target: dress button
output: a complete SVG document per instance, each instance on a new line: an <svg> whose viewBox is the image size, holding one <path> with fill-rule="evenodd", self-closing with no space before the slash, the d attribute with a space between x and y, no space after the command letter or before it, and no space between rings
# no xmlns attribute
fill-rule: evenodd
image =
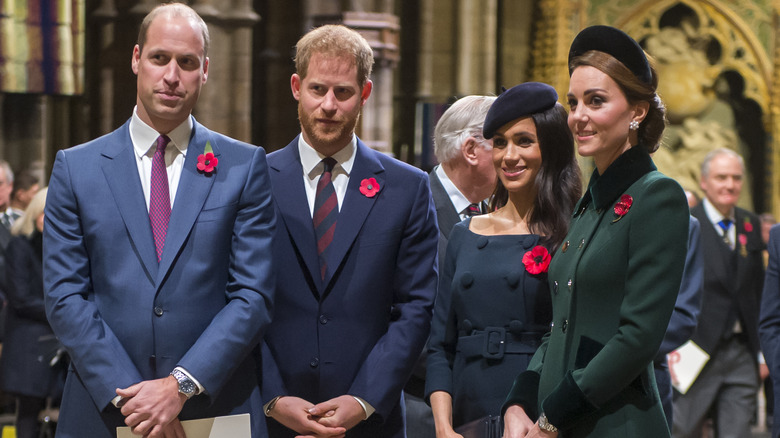
<svg viewBox="0 0 780 438"><path fill-rule="evenodd" d="M159 306L155 306L153 312L154 310L154 314L159 317L163 315L164 313L163 309Z"/></svg>
<svg viewBox="0 0 780 438"><path fill-rule="evenodd" d="M460 282L462 287L465 288L469 288L473 285L474 281L474 277L472 273L468 271L466 271L461 275Z"/></svg>
<svg viewBox="0 0 780 438"><path fill-rule="evenodd" d="M488 242L488 241L487 237L482 236L477 240L476 245L478 249L482 249L487 246Z"/></svg>
<svg viewBox="0 0 780 438"><path fill-rule="evenodd" d="M319 320L320 323L324 325L328 323L329 319L323 314L324 315L320 315Z"/></svg>
<svg viewBox="0 0 780 438"><path fill-rule="evenodd" d="M568 320L564 319L562 323L562 325L561 329L564 334L567 332L568 324Z"/></svg>
<svg viewBox="0 0 780 438"><path fill-rule="evenodd" d="M313 368L315 368L317 367L319 363L319 359L317 357L313 357L310 362L310 366Z"/></svg>

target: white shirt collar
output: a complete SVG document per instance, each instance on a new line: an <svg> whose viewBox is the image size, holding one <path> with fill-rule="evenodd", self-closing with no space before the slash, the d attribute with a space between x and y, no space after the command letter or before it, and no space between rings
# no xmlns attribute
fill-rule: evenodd
<svg viewBox="0 0 780 438"><path fill-rule="evenodd" d="M471 203L459 190L448 176L441 165L436 165L435 172L452 203L456 211L461 214Z"/></svg>
<svg viewBox="0 0 780 438"><path fill-rule="evenodd" d="M153 156L156 145L156 141L160 134L137 116L137 106L133 110L133 115L130 122L129 130L134 149L137 156L141 157L148 154ZM173 144L182 155L186 156L186 154L193 127L192 117L190 116L183 122L169 133L167 134L171 141L169 144Z"/></svg>
<svg viewBox="0 0 780 438"><path fill-rule="evenodd" d="M313 179L318 176L323 172L317 166L325 156L318 152L304 140L303 135L300 134L298 144L299 153L304 174ZM334 168L334 173L338 173L339 165L345 175L349 176L354 162L357 147L356 136L353 134L350 142L343 148L331 156L336 160L337 164Z"/></svg>
<svg viewBox="0 0 780 438"><path fill-rule="evenodd" d="M735 222L734 209L733 207L729 213L729 216L725 216L721 214L709 200L705 197L702 202L706 214L710 221L715 225L722 220L726 218L730 219L733 223Z"/></svg>

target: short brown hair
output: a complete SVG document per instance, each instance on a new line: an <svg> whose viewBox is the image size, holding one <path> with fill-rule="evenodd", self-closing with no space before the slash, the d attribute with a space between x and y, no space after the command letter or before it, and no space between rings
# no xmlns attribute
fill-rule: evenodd
<svg viewBox="0 0 780 438"><path fill-rule="evenodd" d="M331 57L345 57L352 58L357 68L357 81L361 87L365 84L371 73L374 61L373 50L365 38L356 31L342 25L325 25L314 29L304 35L296 45L296 54L294 59L297 73L302 79L306 77L310 60L313 54L317 53Z"/></svg>
<svg viewBox="0 0 780 438"><path fill-rule="evenodd" d="M146 15L141 24L137 41L141 53L147 38L148 29L155 18L162 14L166 14L170 17L183 17L189 20L194 27L201 30L203 41L203 54L204 58L208 55L208 51L210 43L210 37L208 28L205 22L195 10L188 6L182 3L166 3L156 7Z"/></svg>
<svg viewBox="0 0 780 438"><path fill-rule="evenodd" d="M666 124L666 112L665 105L657 94L658 77L656 71L650 62L651 83L649 84L641 80L623 64L613 56L603 52L592 50L573 58L570 63L570 72L580 66L591 66L606 74L615 81L623 92L629 103L634 104L641 102L649 102L648 114L641 123L638 132L639 142L652 153L658 149Z"/></svg>

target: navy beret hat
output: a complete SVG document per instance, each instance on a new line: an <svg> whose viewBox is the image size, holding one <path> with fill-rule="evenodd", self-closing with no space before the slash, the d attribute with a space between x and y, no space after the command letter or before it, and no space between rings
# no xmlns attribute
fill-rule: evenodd
<svg viewBox="0 0 780 438"><path fill-rule="evenodd" d="M575 38L571 45L568 57L569 66L573 58L592 50L603 52L612 56L622 63L644 83L652 86L652 76L649 63L641 46L632 38L621 30L610 26L596 25L582 30ZM570 65L569 74L573 72Z"/></svg>
<svg viewBox="0 0 780 438"><path fill-rule="evenodd" d="M490 107L483 125L483 138L488 139L492 138L497 130L508 122L527 116L547 110L553 107L557 101L558 96L554 88L547 84L536 82L527 82L515 86L503 92Z"/></svg>

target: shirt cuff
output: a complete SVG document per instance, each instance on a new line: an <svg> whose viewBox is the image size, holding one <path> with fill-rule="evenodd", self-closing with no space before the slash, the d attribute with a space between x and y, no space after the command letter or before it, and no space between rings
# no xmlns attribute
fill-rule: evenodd
<svg viewBox="0 0 780 438"><path fill-rule="evenodd" d="M365 419L368 419L375 411L375 410L371 405L361 398L356 396L352 397L360 404L364 411L365 415Z"/></svg>
<svg viewBox="0 0 780 438"><path fill-rule="evenodd" d="M196 378L195 378L186 370L182 367L178 366L174 368L174 370L178 370L180 371L188 377L196 386L196 391L194 395L198 395L204 393L205 393L205 389Z"/></svg>

